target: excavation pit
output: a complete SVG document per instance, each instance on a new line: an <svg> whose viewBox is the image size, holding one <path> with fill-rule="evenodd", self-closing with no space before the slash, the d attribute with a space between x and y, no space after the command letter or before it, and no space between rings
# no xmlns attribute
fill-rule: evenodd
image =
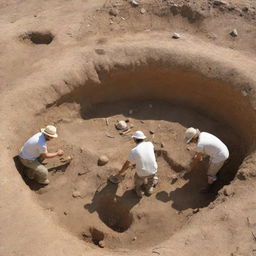
<svg viewBox="0 0 256 256"><path fill-rule="evenodd" d="M249 108L249 104L240 92L217 80L210 80L196 73L181 71L170 71L165 67L154 66L128 70L120 68L112 72L98 71L99 83L89 81L86 85L77 86L69 93L63 95L56 102L49 104L43 114L38 115L39 120L49 123L54 123L58 126L60 139L50 142L50 148L62 147L66 153L74 156L73 162L62 172L50 172L50 185L37 191L38 200L43 208L50 209L54 208L62 224L76 236L81 238L81 232L87 232L93 239L85 241L98 245L104 238L104 247L110 249L121 248L136 249L154 246L170 238L182 229L187 221L195 216L198 210L206 207L216 199L219 190L233 181L244 158L251 149L253 140L248 135L248 130L254 129L246 122L253 117L253 110ZM151 197L144 196L141 200L135 195L133 181L134 170L128 170L125 179L118 185L107 182L108 177L112 174L112 170L118 170L127 158L129 151L134 145L131 135L135 130L142 130L155 147L159 167L158 172L160 183ZM220 171L219 179L212 194L203 195L198 192L207 182L206 169L208 164L207 159L203 162L184 179L178 178L173 182L181 170L187 167L195 149L186 146L183 141L185 129L190 126L197 127L202 131L208 131L218 136L230 149L230 161ZM127 120L132 132L123 135L114 126L118 120ZM97 162L100 155L108 155L109 161L105 166L98 166ZM73 191L79 191L80 196L76 198L72 197ZM66 86L72 83L65 81Z"/></svg>

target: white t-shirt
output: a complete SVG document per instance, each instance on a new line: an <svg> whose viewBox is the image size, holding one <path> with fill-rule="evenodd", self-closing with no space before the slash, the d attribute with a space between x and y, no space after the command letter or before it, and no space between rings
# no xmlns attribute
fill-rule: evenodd
<svg viewBox="0 0 256 256"><path fill-rule="evenodd" d="M156 160L154 152L154 147L152 143L150 142L141 142L135 147L131 150L128 159L132 164L136 164L136 171L138 175L138 176L143 177L151 175L156 173L157 171L158 166Z"/></svg>
<svg viewBox="0 0 256 256"><path fill-rule="evenodd" d="M199 136L199 139L197 145L197 151L210 156L210 161L214 163L218 163L226 160L229 156L229 152L227 146L219 139L215 136L209 133L205 132L201 132Z"/></svg>
<svg viewBox="0 0 256 256"><path fill-rule="evenodd" d="M34 160L44 153L47 153L47 149L46 140L44 134L41 132L39 132L31 137L31 138L27 140L23 146L20 151L20 157L24 159L30 160Z"/></svg>

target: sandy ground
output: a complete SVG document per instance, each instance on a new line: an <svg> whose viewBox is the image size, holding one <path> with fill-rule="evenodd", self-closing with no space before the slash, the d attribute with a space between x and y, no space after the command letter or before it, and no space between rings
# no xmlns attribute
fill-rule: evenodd
<svg viewBox="0 0 256 256"><path fill-rule="evenodd" d="M138 7L126 0L110 1L14 1L0 1L0 26L2 33L0 41L0 95L1 168L0 181L0 256L25 255L143 255L252 255L256 255L255 173L256 118L255 33L256 5L254 1L180 1L158 0L138 1ZM138 129L143 130L155 147L159 169L160 182L153 195L138 199L133 190L133 180L134 170L129 169L124 180L118 186L107 182L107 178L121 167L133 145L131 134ZM207 158L185 178L179 177L180 171L187 167L195 149L183 144L184 131L190 125L217 135L228 145L232 157L221 172L212 194L203 195L198 192L206 181ZM66 156L73 155L72 162L64 166L58 158L44 162L49 169L50 185L42 186L26 178L25 173L16 156L25 140L49 123L58 126L59 138L49 143L49 150L63 148ZM117 120L127 120L132 132L121 136L115 127ZM98 166L97 161L102 154L108 156L109 162L103 166ZM171 38L174 32L182 36L178 39Z"/></svg>

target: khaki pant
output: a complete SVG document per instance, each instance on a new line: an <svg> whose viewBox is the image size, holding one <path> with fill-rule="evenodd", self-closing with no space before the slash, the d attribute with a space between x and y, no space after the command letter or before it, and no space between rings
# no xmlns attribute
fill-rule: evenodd
<svg viewBox="0 0 256 256"><path fill-rule="evenodd" d="M153 188L157 185L158 181L158 178L156 174L150 175L151 176L141 177L137 175L139 174L135 173L134 178L134 182L135 188L141 187L143 185L147 185L146 187L147 191L151 189L149 188Z"/></svg>
<svg viewBox="0 0 256 256"><path fill-rule="evenodd" d="M207 172L208 179L212 180L212 182L216 181L217 179L216 175L222 167L224 165L225 161L221 161L223 162L216 163L210 162L210 165Z"/></svg>
<svg viewBox="0 0 256 256"><path fill-rule="evenodd" d="M26 175L27 175L29 179L34 179L38 182L44 182L48 177L48 169L37 160L39 159L34 160L30 160L24 159L20 157L20 160L23 165L29 168L29 169L26 170Z"/></svg>

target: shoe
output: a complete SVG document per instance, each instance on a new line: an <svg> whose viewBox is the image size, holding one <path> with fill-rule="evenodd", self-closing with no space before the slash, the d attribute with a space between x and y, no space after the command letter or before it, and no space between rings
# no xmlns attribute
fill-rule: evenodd
<svg viewBox="0 0 256 256"><path fill-rule="evenodd" d="M47 179L43 181L41 181L39 182L38 180L38 183L43 185L47 185L51 182Z"/></svg>

